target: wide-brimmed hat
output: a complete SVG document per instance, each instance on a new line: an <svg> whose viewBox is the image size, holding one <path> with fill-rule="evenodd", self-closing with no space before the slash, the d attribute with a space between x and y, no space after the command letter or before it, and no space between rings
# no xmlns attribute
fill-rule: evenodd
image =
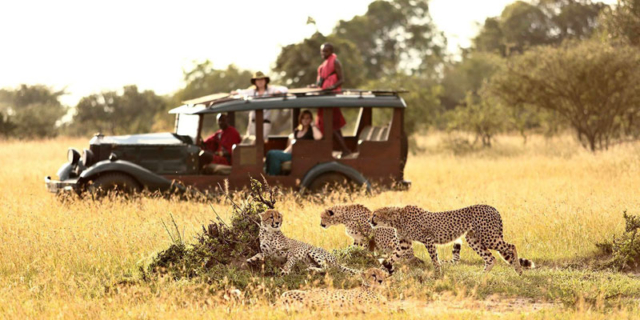
<svg viewBox="0 0 640 320"><path fill-rule="evenodd" d="M255 85L255 80L260 79L266 79L266 81L267 85L270 81L270 78L263 73L264 72L259 71L255 73L251 79L251 83Z"/></svg>

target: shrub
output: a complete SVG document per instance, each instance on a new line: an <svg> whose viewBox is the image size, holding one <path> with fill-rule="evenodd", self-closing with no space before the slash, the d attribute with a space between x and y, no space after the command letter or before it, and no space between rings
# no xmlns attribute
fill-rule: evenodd
<svg viewBox="0 0 640 320"><path fill-rule="evenodd" d="M626 210L623 215L626 223L625 231L621 236L617 238L614 236L611 242L607 241L596 244L602 253L612 256L612 257L602 264L605 267L614 269L618 271L627 271L639 268L640 266L640 240L636 239L636 235L640 226L640 216L632 215L627 215Z"/></svg>

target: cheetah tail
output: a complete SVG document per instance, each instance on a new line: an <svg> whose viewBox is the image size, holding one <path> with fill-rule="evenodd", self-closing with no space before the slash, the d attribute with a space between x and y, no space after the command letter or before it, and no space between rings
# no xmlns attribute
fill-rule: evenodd
<svg viewBox="0 0 640 320"><path fill-rule="evenodd" d="M534 269L535 267L535 263L531 260L523 258L519 258L519 261L522 268L527 269Z"/></svg>

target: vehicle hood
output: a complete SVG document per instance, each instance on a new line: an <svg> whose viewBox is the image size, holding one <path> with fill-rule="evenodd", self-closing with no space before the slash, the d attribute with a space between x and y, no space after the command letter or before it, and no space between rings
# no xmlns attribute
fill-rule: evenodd
<svg viewBox="0 0 640 320"><path fill-rule="evenodd" d="M90 142L91 145L109 144L110 145L116 144L117 145L179 145L185 143L179 139L172 133L153 133L151 134L137 134L133 135L111 136L107 136L97 135L92 138Z"/></svg>

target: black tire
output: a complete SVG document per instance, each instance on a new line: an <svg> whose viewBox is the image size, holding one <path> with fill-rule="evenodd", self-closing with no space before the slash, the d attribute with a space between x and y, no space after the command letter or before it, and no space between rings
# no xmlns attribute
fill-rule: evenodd
<svg viewBox="0 0 640 320"><path fill-rule="evenodd" d="M315 193L324 192L325 188L330 189L335 187L340 186L346 187L350 189L357 187L356 184L343 174L335 172L329 172L320 175L312 181L307 189L308 192Z"/></svg>
<svg viewBox="0 0 640 320"><path fill-rule="evenodd" d="M87 189L92 194L98 196L104 196L111 192L115 194L132 194L140 191L141 187L137 181L130 176L122 173L105 173L94 179Z"/></svg>

